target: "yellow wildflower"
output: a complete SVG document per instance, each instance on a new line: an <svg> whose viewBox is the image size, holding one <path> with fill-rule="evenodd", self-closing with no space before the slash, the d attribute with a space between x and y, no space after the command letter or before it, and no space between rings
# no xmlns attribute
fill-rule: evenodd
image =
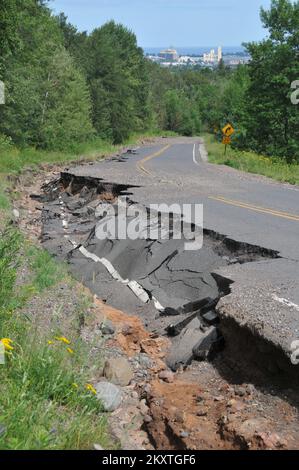
<svg viewBox="0 0 299 470"><path fill-rule="evenodd" d="M49 340L48 341L48 345L52 345L53 343L53 341Z"/></svg>
<svg viewBox="0 0 299 470"><path fill-rule="evenodd" d="M76 389L78 389L78 384L76 383L72 383L72 387Z"/></svg>
<svg viewBox="0 0 299 470"><path fill-rule="evenodd" d="M9 338L2 338L2 340L0 341L8 343L13 343L13 341Z"/></svg>
<svg viewBox="0 0 299 470"><path fill-rule="evenodd" d="M86 389L94 394L98 394L97 393L95 389L92 385L88 383L88 384L85 385L85 387Z"/></svg>
<svg viewBox="0 0 299 470"><path fill-rule="evenodd" d="M69 354L74 354L74 350L68 347L66 350L67 350L67 352L71 353Z"/></svg>
<svg viewBox="0 0 299 470"><path fill-rule="evenodd" d="M68 339L62 336L60 337L55 337L55 340L62 342L68 345L71 343Z"/></svg>
<svg viewBox="0 0 299 470"><path fill-rule="evenodd" d="M9 338L2 338L0 341L3 344L5 351L10 351L14 350L14 347L12 345L13 341Z"/></svg>

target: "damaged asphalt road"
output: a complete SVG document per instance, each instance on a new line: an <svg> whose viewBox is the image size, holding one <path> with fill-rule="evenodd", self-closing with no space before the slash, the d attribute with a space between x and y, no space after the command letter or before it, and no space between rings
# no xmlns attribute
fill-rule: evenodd
<svg viewBox="0 0 299 470"><path fill-rule="evenodd" d="M299 188L293 187L207 163L203 145L198 139L162 139L151 146L143 147L98 163L79 166L64 170L59 180L44 187L43 245L52 253L68 261L74 274L110 305L140 316L148 328L158 334L168 334L173 340L173 347L169 354L168 365L173 369L189 364L194 358L201 360L211 357L224 346L224 339L229 342L236 329L244 331L247 346L250 331L255 340L256 352L251 354L252 360L260 362L256 355L263 355L265 368L279 374L282 370L290 374L298 369L290 362L292 342L299 339L299 296L298 292L299 262L298 232L299 228L298 197ZM146 237L137 240L99 239L96 228L109 218L109 207L118 208L119 199L133 211L139 209L145 229L149 230L154 225L163 233L169 231L160 215L151 211L152 220L148 220L150 204L199 203L204 205L204 241L202 250L188 251L184 249L186 240ZM172 229L182 221L174 213ZM233 355L243 345L239 344L231 350ZM270 347L263 353L264 342ZM195 227L190 223L190 234Z"/></svg>

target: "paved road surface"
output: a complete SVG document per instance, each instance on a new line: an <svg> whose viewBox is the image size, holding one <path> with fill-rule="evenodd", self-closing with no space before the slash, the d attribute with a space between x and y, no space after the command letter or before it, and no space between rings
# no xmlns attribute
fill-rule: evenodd
<svg viewBox="0 0 299 470"><path fill-rule="evenodd" d="M279 251L281 256L299 261L299 187L278 183L269 179L243 173L227 167L210 164L202 160L203 148L200 139L166 139L161 144L140 148L135 155L126 156L121 164L117 160L71 169L74 173L100 177L104 180L141 186L132 190L133 198L144 204L168 203L202 203L204 207L204 226L236 239Z"/></svg>
<svg viewBox="0 0 299 470"><path fill-rule="evenodd" d="M147 205L161 203L202 203L204 207L204 227L216 231L233 239L277 251L281 259L267 259L244 265L222 267L219 272L234 281L231 295L222 300L220 306L226 316L230 316L240 323L245 321L252 328L274 344L280 344L289 355L292 341L299 338L299 187L279 183L260 176L246 174L227 167L209 164L206 160L206 154L202 140L194 138L161 139L154 144L139 148L136 153L106 160L104 162L80 166L68 169L71 174L101 178L105 181L133 186L130 190L132 200Z"/></svg>

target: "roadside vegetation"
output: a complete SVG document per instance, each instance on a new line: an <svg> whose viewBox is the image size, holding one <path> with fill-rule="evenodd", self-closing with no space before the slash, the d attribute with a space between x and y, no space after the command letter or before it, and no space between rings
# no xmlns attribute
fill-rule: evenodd
<svg viewBox="0 0 299 470"><path fill-rule="evenodd" d="M295 163L288 163L283 159L260 155L251 151L245 151L233 148L228 146L226 155L224 152L224 146L213 134L205 134L204 139L208 153L210 163L223 164L242 171L266 176L275 180L299 185L299 165Z"/></svg>
<svg viewBox="0 0 299 470"><path fill-rule="evenodd" d="M11 227L1 229L0 248L0 338L5 347L5 365L0 365L0 449L31 449L35 450L46 449L91 449L94 443L98 443L106 447L110 445L107 430L107 418L94 394L93 387L89 384L90 370L87 366L86 359L89 354L87 347L76 334L76 324L72 331L62 331L57 327L48 329L38 325L33 316L24 315L22 309L32 297L45 295L45 291L59 285L60 282L72 283L65 268L54 261L48 254L25 241L17 230ZM18 277L24 267L26 274L26 280L19 284ZM84 314L84 303L78 315Z"/></svg>

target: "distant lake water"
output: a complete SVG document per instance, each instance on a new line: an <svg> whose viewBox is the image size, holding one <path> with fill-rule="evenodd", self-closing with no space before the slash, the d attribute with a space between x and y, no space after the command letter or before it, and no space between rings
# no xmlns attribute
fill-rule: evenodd
<svg viewBox="0 0 299 470"><path fill-rule="evenodd" d="M218 46L210 46L204 47L200 46L196 47L177 47L173 46L177 51L179 55L204 55L202 54L208 52L212 49L218 50ZM241 46L228 46L222 48L224 54L236 54L245 52L245 49ZM157 55L162 50L169 48L170 46L166 47L160 46L162 47L144 47L143 49L146 54L150 54Z"/></svg>

